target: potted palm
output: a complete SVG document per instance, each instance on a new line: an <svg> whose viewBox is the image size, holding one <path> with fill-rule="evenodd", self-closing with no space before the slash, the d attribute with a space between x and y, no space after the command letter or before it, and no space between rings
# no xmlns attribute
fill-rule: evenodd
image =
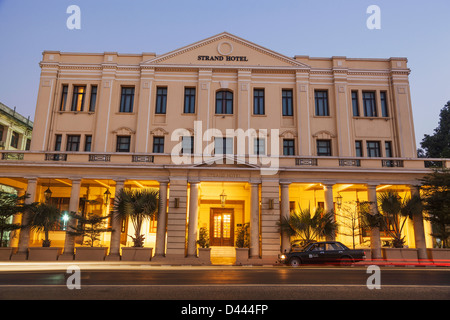
<svg viewBox="0 0 450 320"><path fill-rule="evenodd" d="M324 213L322 208L317 208L312 215L310 208L304 209L300 208L300 211L293 211L289 217L290 218L285 218L280 221L280 228L290 236L298 238L305 244L316 241L322 238L334 238L338 226L334 219L334 214L332 211Z"/></svg>
<svg viewBox="0 0 450 320"><path fill-rule="evenodd" d="M13 222L13 216L18 213L22 211L25 207L21 203L27 196L25 195L20 197L15 194L8 193L0 190L0 261L9 260L11 256L13 248L8 245L8 235L9 235L16 230L20 229L21 225Z"/></svg>
<svg viewBox="0 0 450 320"><path fill-rule="evenodd" d="M202 262L210 264L211 262L211 250L209 240L208 232L207 228L203 227L201 227L199 233L199 240L197 240L197 244L199 245L198 252L198 257Z"/></svg>
<svg viewBox="0 0 450 320"><path fill-rule="evenodd" d="M145 235L142 232L142 225L145 220L149 220L156 216L158 211L158 203L159 193L157 190L149 189L138 189L134 190L126 189L121 189L115 199L114 208L116 213L115 217L121 220L126 219L130 219L134 228L134 236L129 235L133 241L133 247L122 247L122 260L135 261L150 261L152 254L152 248L144 248Z"/></svg>
<svg viewBox="0 0 450 320"><path fill-rule="evenodd" d="M50 231L59 230L61 226L61 219L62 215L60 210L56 207L52 205L44 203L39 203L35 206L31 207L31 217L28 226L32 231L44 233L44 238L42 242L42 247L29 247L28 260L35 260L42 261L57 260L58 255L62 253L62 248L58 247L51 247L51 241L49 238Z"/></svg>
<svg viewBox="0 0 450 320"><path fill-rule="evenodd" d="M236 243L236 260L235 264L237 265L241 265L247 263L249 258L250 237L249 228L249 223L245 223L244 225L238 227L237 232Z"/></svg>
<svg viewBox="0 0 450 320"><path fill-rule="evenodd" d="M418 259L417 253L417 249L404 249L405 240L404 227L408 219L412 219L413 216L417 211L422 210L422 204L419 197L404 197L403 200L397 192L388 191L380 194L378 197L379 210L382 215L382 228L392 240L392 244L393 248L383 248L384 256L385 260L407 260L409 261Z"/></svg>
<svg viewBox="0 0 450 320"><path fill-rule="evenodd" d="M91 213L85 217L74 212L71 212L70 216L78 222L77 226L69 226L69 230L65 231L72 236L83 236L83 243L85 246L76 247L75 260L92 261L100 261L105 259L107 247L101 246L100 245L101 234L105 232L113 232L112 228L107 225L107 221L112 215L103 216Z"/></svg>

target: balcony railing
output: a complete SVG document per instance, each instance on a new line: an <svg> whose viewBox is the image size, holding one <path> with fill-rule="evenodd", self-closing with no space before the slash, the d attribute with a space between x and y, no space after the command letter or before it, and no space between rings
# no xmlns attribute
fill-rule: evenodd
<svg viewBox="0 0 450 320"><path fill-rule="evenodd" d="M249 163L249 168L262 167L272 167L276 165L280 168L287 168L293 170L319 170L323 168L342 171L343 170L416 170L426 171L432 168L450 168L450 159L408 158L370 158L366 157L356 158L339 157L293 156L279 156L274 162L273 159L256 157L252 155L246 155L233 162L241 166ZM153 153L149 154L139 153L102 153L80 152L45 152L31 151L1 150L2 154L0 164L8 165L12 165L16 162L36 164L54 162L57 166L59 161L69 164L96 166L111 166L115 165L122 166L178 166L176 162L172 160L171 154L167 154ZM206 160L200 155L193 155L179 166L197 166L203 163L210 165L212 160ZM226 162L220 157L221 162L215 162L218 166L225 165L231 168L228 161Z"/></svg>

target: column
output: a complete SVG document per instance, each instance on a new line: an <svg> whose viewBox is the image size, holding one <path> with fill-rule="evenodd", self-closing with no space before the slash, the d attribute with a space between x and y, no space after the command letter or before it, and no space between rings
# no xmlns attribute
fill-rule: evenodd
<svg viewBox="0 0 450 320"><path fill-rule="evenodd" d="M290 215L289 191L289 187L290 183L282 183L280 184L281 192L281 220L289 219ZM290 236L285 232L281 231L281 252L289 252L290 250Z"/></svg>
<svg viewBox="0 0 450 320"><path fill-rule="evenodd" d="M10 238L10 242L9 246L12 247L17 247L19 242L20 229L16 229L16 230L11 231ZM13 224L21 224L22 220L22 214L24 213L18 213L13 216ZM25 195L26 193L24 189L18 188L17 190L17 194L19 198Z"/></svg>
<svg viewBox="0 0 450 320"><path fill-rule="evenodd" d="M176 259L181 258L185 258L186 227L187 199L187 179L184 177L170 177L170 187L169 206L167 218L167 241L166 258L172 258Z"/></svg>
<svg viewBox="0 0 450 320"><path fill-rule="evenodd" d="M333 184L326 184L323 186L324 190L324 212L326 213L330 212L334 212L333 190ZM336 239L335 238L335 234L332 235L327 237L327 240L331 241ZM333 222L334 220L334 214L333 216Z"/></svg>
<svg viewBox="0 0 450 320"><path fill-rule="evenodd" d="M371 257L374 261L374 259L382 259L381 250L381 245L380 232L379 227L372 227L370 231L371 251ZM368 199L370 203L370 214L373 215L378 214L377 203L376 185L367 185Z"/></svg>
<svg viewBox="0 0 450 320"><path fill-rule="evenodd" d="M118 216L118 214L114 211L113 215L111 219L112 230L111 235L109 255L104 259L109 261L114 260L120 260L120 246L121 232L122 220ZM124 186L125 180L116 180L115 191L115 200L118 197L119 193Z"/></svg>
<svg viewBox="0 0 450 320"><path fill-rule="evenodd" d="M198 188L199 182L190 182L190 192L189 211L189 215L188 238L188 247L187 251L188 257L196 257L197 253L197 247L196 240L197 242L198 224Z"/></svg>
<svg viewBox="0 0 450 320"><path fill-rule="evenodd" d="M259 245L259 183L251 183L251 196L250 219L250 258L258 258L260 250Z"/></svg>
<svg viewBox="0 0 450 320"><path fill-rule="evenodd" d="M428 260L425 237L423 218L422 211L413 214L413 223L415 243L416 249L418 249L418 257L419 261ZM420 186L410 186L411 194L411 198L416 197L420 197Z"/></svg>
<svg viewBox="0 0 450 320"><path fill-rule="evenodd" d="M168 182L164 181L160 182L159 193L159 206L158 210L157 229L155 248L155 256L164 256L165 252L166 224L167 226L167 198Z"/></svg>
<svg viewBox="0 0 450 320"><path fill-rule="evenodd" d="M30 228L24 228L20 230L18 248L17 254L16 254L11 257L11 260L26 260L29 245L30 235ZM27 192L26 193L30 196L25 200L25 204L30 204L34 202L36 197L37 182L37 178L32 178L28 180ZM22 225L25 226L28 224L31 217L31 212L23 212L22 217Z"/></svg>
<svg viewBox="0 0 450 320"><path fill-rule="evenodd" d="M73 212L78 213L79 205L79 201L81 185L81 179L72 180L71 194L69 204L69 212ZM63 255L59 256L58 260L73 260L75 251L75 242L74 236L70 235L67 232L66 234L64 246L64 250ZM71 218L67 224L67 228L75 227L77 223L76 219Z"/></svg>

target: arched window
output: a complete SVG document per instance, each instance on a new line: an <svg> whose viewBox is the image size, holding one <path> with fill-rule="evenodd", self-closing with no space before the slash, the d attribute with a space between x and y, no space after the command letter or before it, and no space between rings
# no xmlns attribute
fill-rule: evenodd
<svg viewBox="0 0 450 320"><path fill-rule="evenodd" d="M229 91L221 90L222 91L217 91L216 96L216 114L233 114L233 92Z"/></svg>

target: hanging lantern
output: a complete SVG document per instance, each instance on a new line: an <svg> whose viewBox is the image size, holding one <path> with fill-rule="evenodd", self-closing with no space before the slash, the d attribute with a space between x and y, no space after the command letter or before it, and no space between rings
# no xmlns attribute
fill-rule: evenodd
<svg viewBox="0 0 450 320"><path fill-rule="evenodd" d="M342 202L343 198L339 193L338 196L336 198L336 202L338 209L340 209L342 205Z"/></svg>
<svg viewBox="0 0 450 320"><path fill-rule="evenodd" d="M220 202L222 207L225 207L226 200L227 196L224 191L224 189L222 193L220 196Z"/></svg>
<svg viewBox="0 0 450 320"><path fill-rule="evenodd" d="M52 192L48 186L47 190L44 191L44 195L46 203L48 203L50 201L52 194Z"/></svg>
<svg viewBox="0 0 450 320"><path fill-rule="evenodd" d="M104 198L104 204L106 205L108 204L111 197L111 192L110 194L109 187L105 192L103 196Z"/></svg>

